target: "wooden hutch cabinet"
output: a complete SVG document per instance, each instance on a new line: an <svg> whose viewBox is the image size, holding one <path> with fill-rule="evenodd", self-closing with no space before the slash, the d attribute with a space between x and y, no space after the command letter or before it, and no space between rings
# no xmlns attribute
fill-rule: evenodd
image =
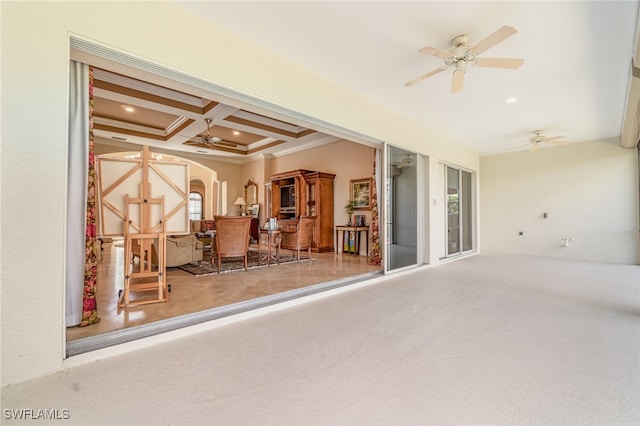
<svg viewBox="0 0 640 426"><path fill-rule="evenodd" d="M296 220L301 216L316 216L313 252L325 252L334 251L334 221L333 217L334 205L334 184L335 174L326 173L301 169L282 173L271 176L272 204L271 216L276 217L279 221L288 220Z"/></svg>

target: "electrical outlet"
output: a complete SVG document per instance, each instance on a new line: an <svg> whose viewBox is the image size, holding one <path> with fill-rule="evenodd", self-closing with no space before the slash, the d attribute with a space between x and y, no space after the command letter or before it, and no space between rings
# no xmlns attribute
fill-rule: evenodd
<svg viewBox="0 0 640 426"><path fill-rule="evenodd" d="M524 236L524 232L523 231L519 231L518 234L520 236Z"/></svg>

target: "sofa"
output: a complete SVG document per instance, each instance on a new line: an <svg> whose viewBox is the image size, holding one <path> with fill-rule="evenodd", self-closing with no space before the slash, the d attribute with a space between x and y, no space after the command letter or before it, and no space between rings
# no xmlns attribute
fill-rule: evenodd
<svg viewBox="0 0 640 426"><path fill-rule="evenodd" d="M203 260L203 248L204 244L192 235L187 235L185 236L178 236L166 237L166 266L171 267L180 266L189 263Z"/></svg>
<svg viewBox="0 0 640 426"><path fill-rule="evenodd" d="M203 235L206 233L215 230L215 220L190 220L190 234L196 237L206 246L210 246L211 242L211 234Z"/></svg>

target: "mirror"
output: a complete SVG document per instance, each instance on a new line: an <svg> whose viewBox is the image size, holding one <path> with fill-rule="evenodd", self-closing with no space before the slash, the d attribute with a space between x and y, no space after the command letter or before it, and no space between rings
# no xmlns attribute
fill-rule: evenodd
<svg viewBox="0 0 640 426"><path fill-rule="evenodd" d="M247 204L247 206L251 206L252 204L256 204L258 203L257 192L257 183L251 180L251 179L245 184L244 188L245 186L244 198Z"/></svg>

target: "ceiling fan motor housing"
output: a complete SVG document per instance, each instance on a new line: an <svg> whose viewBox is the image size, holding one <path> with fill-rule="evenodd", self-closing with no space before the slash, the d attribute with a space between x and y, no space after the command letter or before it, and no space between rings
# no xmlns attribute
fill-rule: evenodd
<svg viewBox="0 0 640 426"><path fill-rule="evenodd" d="M464 71L467 63L471 63L473 65L473 60L475 56L468 45L469 37L466 35L458 35L451 41L455 47L450 51L452 56L444 61L449 66L455 66L456 70Z"/></svg>
<svg viewBox="0 0 640 426"><path fill-rule="evenodd" d="M469 36L462 34L457 36L452 39L452 44L457 48L463 46L465 46L469 41Z"/></svg>

